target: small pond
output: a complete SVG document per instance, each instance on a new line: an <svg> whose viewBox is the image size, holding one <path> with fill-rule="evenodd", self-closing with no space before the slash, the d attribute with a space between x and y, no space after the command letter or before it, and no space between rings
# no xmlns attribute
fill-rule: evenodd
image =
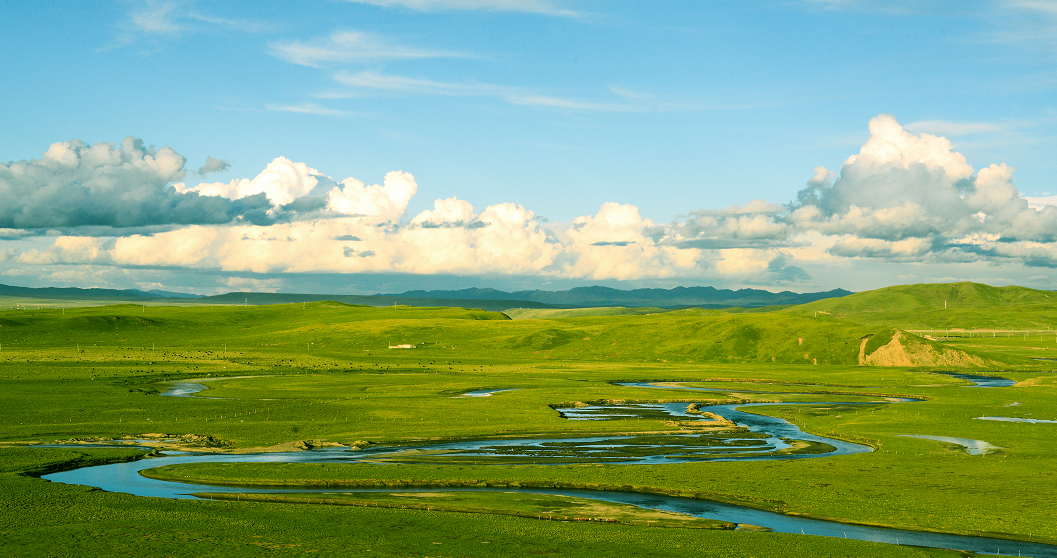
<svg viewBox="0 0 1057 558"><path fill-rule="evenodd" d="M919 435L900 435L906 437L922 439L945 442L962 446L969 455L985 455L988 453L1002 449L987 442L979 440L941 436Z"/></svg>
<svg viewBox="0 0 1057 558"><path fill-rule="evenodd" d="M995 421L1010 422L1033 423L1031 424L1042 423L1057 424L1057 420L1048 420L1028 418L1002 417L976 417L976 420L984 420Z"/></svg>
<svg viewBox="0 0 1057 558"><path fill-rule="evenodd" d="M948 372L938 372L936 373L972 382L974 385L965 387L993 388L1004 387L1010 387L1017 383L1013 380L999 377Z"/></svg>

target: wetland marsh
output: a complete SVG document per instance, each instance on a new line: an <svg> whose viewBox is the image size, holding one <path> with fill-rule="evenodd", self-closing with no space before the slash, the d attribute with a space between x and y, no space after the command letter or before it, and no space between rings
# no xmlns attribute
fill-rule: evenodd
<svg viewBox="0 0 1057 558"><path fill-rule="evenodd" d="M732 531L729 524L753 522L670 516L659 530L634 518L656 513L640 507L608 508L588 500L664 497L693 508L715 502L790 517L995 540L1056 544L1057 496L1050 490L1057 465L1053 428L1057 378L1044 358L1057 358L1057 349L1026 338L952 339L948 344L911 340L920 354L959 350L989 363L980 368L856 366L860 353L892 346L890 314L855 314L839 299L847 316L814 320L811 304L799 311L741 313L714 311L510 321L501 314L459 309L365 308L326 303L265 307L166 308L110 307L8 312L0 317L0 441L3 546L10 556L46 555L54 545L83 552L159 554L176 544L186 555L250 555L264 547L274 556L338 550L386 555L500 556L531 552L565 555L700 555L953 556L952 551L856 540L795 533ZM85 465L128 461L115 467L150 470L129 478L195 484L216 501L137 497L87 481L67 485L38 478L94 471ZM314 500L313 492L416 488L436 491L458 488L498 488L475 496L452 496L448 507L382 507L413 496L344 496ZM534 504L504 494L528 489L561 493L583 520L564 523L529 517ZM179 450L205 454L143 458L144 450L90 447L138 439L161 451ZM220 493L281 489L287 494L228 502ZM981 441L998 449L976 455L941 438ZM1009 321L1057 315L1041 305L1038 311L1007 310ZM963 389L984 379L938 373L1005 378L1000 387ZM913 322L950 320L951 313L913 311ZM387 350L390 341L417 345L415 350ZM77 447L18 447L75 443ZM122 536L147 529L151 537Z"/></svg>

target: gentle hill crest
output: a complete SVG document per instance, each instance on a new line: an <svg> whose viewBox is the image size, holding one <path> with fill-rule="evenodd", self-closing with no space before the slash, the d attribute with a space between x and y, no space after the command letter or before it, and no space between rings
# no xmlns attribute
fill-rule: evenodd
<svg viewBox="0 0 1057 558"><path fill-rule="evenodd" d="M971 282L901 285L852 294L841 298L821 300L781 310L782 312L817 317L823 316L867 324L882 324L909 330L937 328L986 329L1049 329L1057 325L1057 292L1039 290L1016 286L997 287Z"/></svg>
<svg viewBox="0 0 1057 558"><path fill-rule="evenodd" d="M504 313L456 308L429 308L402 306L366 307L324 301L283 305L154 306L128 305L32 310L7 310L0 318L0 341L6 353L64 346L94 354L96 347L112 346L223 352L265 347L302 347L315 354L371 355L377 350L395 358L468 359L502 360L516 357L538 362L664 362L777 365L838 365L975 367L985 362L960 350L887 327L777 312L736 313L719 310L689 309L644 315L594 316L512 320ZM389 351L393 345L411 345L419 350L404 353Z"/></svg>

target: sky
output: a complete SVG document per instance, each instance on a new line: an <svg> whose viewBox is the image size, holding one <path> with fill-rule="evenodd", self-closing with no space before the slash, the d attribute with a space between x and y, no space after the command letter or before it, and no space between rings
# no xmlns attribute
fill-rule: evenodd
<svg viewBox="0 0 1057 558"><path fill-rule="evenodd" d="M290 3L189 0L3 2L0 84L0 283L34 287L106 287L208 294L237 291L361 294L476 287L555 290L594 284L620 288L710 286L811 292L839 288L858 291L898 284L962 281L1052 289L1057 275L1057 123L1057 0L738 0L325 0Z"/></svg>

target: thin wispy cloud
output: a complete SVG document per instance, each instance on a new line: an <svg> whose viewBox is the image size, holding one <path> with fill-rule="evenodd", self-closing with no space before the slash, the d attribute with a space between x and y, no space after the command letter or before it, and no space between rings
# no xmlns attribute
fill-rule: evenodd
<svg viewBox="0 0 1057 558"><path fill-rule="evenodd" d="M318 98L336 99L362 96L365 91L385 91L401 93L461 97L497 97L512 105L547 107L590 111L634 113L664 111L738 110L759 106L755 104L724 104L691 99L681 100L671 100L612 86L607 90L619 99L611 101L575 98L550 94L531 88L510 86L478 82L446 82L385 74L369 71L354 72L340 71L334 74L335 82L355 89L348 91L329 91L318 94Z"/></svg>
<svg viewBox="0 0 1057 558"><path fill-rule="evenodd" d="M287 112L293 113L326 116L337 116L344 117L357 115L358 113L350 111L323 107L309 103L297 105L269 105L265 108L270 111Z"/></svg>
<svg viewBox="0 0 1057 558"><path fill-rule="evenodd" d="M804 5L830 10L836 10L883 13L893 15L934 15L939 14L964 15L980 8L985 8L996 0L965 0L955 3L940 3L929 0L802 0Z"/></svg>
<svg viewBox="0 0 1057 558"><path fill-rule="evenodd" d="M1057 51L1057 1L1049 0L1007 0L1002 3L999 11L1005 15L1003 29L994 35L996 42L1015 44L1044 49L1051 52Z"/></svg>
<svg viewBox="0 0 1057 558"><path fill-rule="evenodd" d="M317 68L326 63L342 63L387 60L443 58L471 58L469 54L451 51L418 48L392 44L384 38L374 34L351 31L340 31L327 36L305 41L277 41L268 44L268 51L272 56L295 64Z"/></svg>
<svg viewBox="0 0 1057 558"><path fill-rule="evenodd" d="M259 33L271 30L274 26L265 22L246 19L224 18L200 12L188 11L188 3L174 0L145 0L134 4L125 19L116 25L121 30L114 42L99 49L103 51L124 47L142 40L174 39L187 35L202 33L215 32L220 29L233 30L249 33Z"/></svg>
<svg viewBox="0 0 1057 558"><path fill-rule="evenodd" d="M176 23L176 10L177 6L175 2L160 2L151 0L133 9L129 16L129 22L135 30L148 34L176 36L184 29Z"/></svg>
<svg viewBox="0 0 1057 558"><path fill-rule="evenodd" d="M341 71L334 74L334 80L342 84L353 87L376 90L412 93L457 96L474 96L499 95L503 88L493 85L482 83L471 83L467 84L435 81L400 76L380 74L372 71L365 71L353 73Z"/></svg>
<svg viewBox="0 0 1057 558"><path fill-rule="evenodd" d="M542 95L511 93L503 97L507 102L517 105L547 107L579 110L613 112L648 112L649 107L617 103L595 102L583 100L571 99Z"/></svg>
<svg viewBox="0 0 1057 558"><path fill-rule="evenodd" d="M547 107L578 110L618 112L645 112L652 108L635 104L602 102L553 96L524 88L477 82L462 83L437 81L382 74L370 71L355 72L340 71L334 75L334 80L343 85L360 89L416 94L467 97L496 97L514 105Z"/></svg>
<svg viewBox="0 0 1057 558"><path fill-rule="evenodd" d="M950 136L961 136L986 133L990 133L1006 131L1006 127L998 124L985 122L953 122L937 120L931 120L907 124L904 129L916 133L926 133L935 135Z"/></svg>
<svg viewBox="0 0 1057 558"><path fill-rule="evenodd" d="M1053 0L1011 0L1008 4L1014 7L1043 12L1057 15L1057 1Z"/></svg>
<svg viewBox="0 0 1057 558"><path fill-rule="evenodd" d="M185 16L189 19L217 26L226 27L232 29L249 33L261 33L270 31L274 29L274 25L266 22L251 20L222 18L200 13L190 13Z"/></svg>
<svg viewBox="0 0 1057 558"><path fill-rule="evenodd" d="M349 2L386 7L399 7L422 11L472 10L481 11L523 12L571 17L579 15L574 11L562 8L555 3L544 0L345 0Z"/></svg>
<svg viewBox="0 0 1057 558"><path fill-rule="evenodd" d="M964 27L963 20L974 20L976 29L956 35L948 35L946 40L971 44L996 44L1013 45L1026 50L1041 52L1049 56L1057 53L1057 0L964 0L960 2L941 3L924 0L800 0L802 6L817 10L884 14L909 18L946 18L953 28Z"/></svg>

